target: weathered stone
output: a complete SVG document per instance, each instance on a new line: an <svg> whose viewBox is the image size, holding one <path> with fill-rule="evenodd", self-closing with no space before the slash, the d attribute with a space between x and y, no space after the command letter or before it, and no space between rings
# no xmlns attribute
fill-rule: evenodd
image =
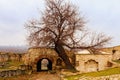
<svg viewBox="0 0 120 80"><path fill-rule="evenodd" d="M9 77L14 76L27 74L25 73L26 71L25 70L21 70L17 69L19 70L14 70L2 71L0 73L0 77Z"/></svg>
<svg viewBox="0 0 120 80"><path fill-rule="evenodd" d="M58 65L59 67L60 68L65 66L65 65L63 61L61 60L60 62L60 58L61 59L58 55L54 50L55 49L46 48L42 48L39 47L35 48L31 48L29 49L27 54L24 55L23 58L22 58L25 63L25 65L29 65L33 67L31 68L35 71L37 71L38 62L40 64L42 60L43 59L47 59L49 63L51 63L52 70L58 69ZM72 54L74 53L70 52L72 53L69 52L67 53L70 58L71 63L73 64L75 62L71 59L73 59L73 55Z"/></svg>
<svg viewBox="0 0 120 80"><path fill-rule="evenodd" d="M112 62L112 55L108 54L103 54L99 55L101 54L94 54L96 55L91 54L93 55L87 54L76 54L76 61L78 65L76 67L77 70L83 72L88 72L97 71L104 70L108 68L107 65L108 61L111 62Z"/></svg>
<svg viewBox="0 0 120 80"><path fill-rule="evenodd" d="M4 53L6 52L0 54L0 62L13 61L21 61L22 59L22 54L12 53Z"/></svg>

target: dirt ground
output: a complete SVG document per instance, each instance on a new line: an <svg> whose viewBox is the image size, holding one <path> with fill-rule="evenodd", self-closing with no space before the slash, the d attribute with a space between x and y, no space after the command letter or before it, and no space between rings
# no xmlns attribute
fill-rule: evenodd
<svg viewBox="0 0 120 80"><path fill-rule="evenodd" d="M48 72L37 72L39 73L35 73L30 75L24 75L12 77L6 78L0 78L0 80L61 80L60 76L58 76L60 75L56 73L52 74Z"/></svg>
<svg viewBox="0 0 120 80"><path fill-rule="evenodd" d="M29 79L31 80L61 80L58 74L51 74L47 72L41 72L39 73L34 76Z"/></svg>

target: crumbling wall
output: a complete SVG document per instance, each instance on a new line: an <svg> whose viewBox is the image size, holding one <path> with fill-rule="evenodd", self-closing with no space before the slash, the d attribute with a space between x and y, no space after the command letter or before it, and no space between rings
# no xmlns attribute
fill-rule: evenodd
<svg viewBox="0 0 120 80"><path fill-rule="evenodd" d="M113 60L120 60L120 51L116 50L114 54L113 52Z"/></svg>
<svg viewBox="0 0 120 80"><path fill-rule="evenodd" d="M24 60L25 65L31 65L35 71L36 69L37 63L40 59L45 58L50 60L51 62L52 60L52 67L54 70L56 66L56 62L58 57L57 53L52 49L48 48L32 48L28 50L28 53L24 54L24 56L22 58L23 62Z"/></svg>
<svg viewBox="0 0 120 80"><path fill-rule="evenodd" d="M87 62L89 62L89 60L94 60L96 63L97 66L95 68L94 70L99 71L99 70L104 70L108 68L108 62L112 62L112 55L109 54L96 54L95 56L94 54L76 54L76 68L78 71L81 71L81 72L86 72L91 70L88 70L88 68L86 68L86 66L85 66ZM91 68L94 68L94 66L92 67ZM91 64L89 66L92 66ZM89 69L90 69L90 68Z"/></svg>
<svg viewBox="0 0 120 80"><path fill-rule="evenodd" d="M0 52L0 62L13 61L21 61L22 59L22 55L24 54L14 53L10 53Z"/></svg>
<svg viewBox="0 0 120 80"><path fill-rule="evenodd" d="M25 74L25 70L21 70L20 69L16 70L12 70L0 71L0 77L9 77L14 76L21 75Z"/></svg>

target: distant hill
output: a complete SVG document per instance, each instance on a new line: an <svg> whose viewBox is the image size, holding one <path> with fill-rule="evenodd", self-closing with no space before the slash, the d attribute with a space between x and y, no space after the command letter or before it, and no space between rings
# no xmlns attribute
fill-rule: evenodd
<svg viewBox="0 0 120 80"><path fill-rule="evenodd" d="M28 48L27 46L0 46L0 52L7 52L20 53L26 53Z"/></svg>
<svg viewBox="0 0 120 80"><path fill-rule="evenodd" d="M120 45L118 46L117 46L105 48L102 49L103 51L112 53L112 50L116 50L120 51Z"/></svg>
<svg viewBox="0 0 120 80"><path fill-rule="evenodd" d="M0 46L0 52L7 52L20 53L26 53L29 47L27 46ZM110 47L99 49L105 52L112 53L112 50L116 50L120 51L120 45L118 46Z"/></svg>

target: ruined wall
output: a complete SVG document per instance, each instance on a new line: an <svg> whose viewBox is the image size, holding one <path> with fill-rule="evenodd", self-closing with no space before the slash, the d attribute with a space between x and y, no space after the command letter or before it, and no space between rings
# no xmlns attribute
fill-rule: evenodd
<svg viewBox="0 0 120 80"><path fill-rule="evenodd" d="M116 50L114 54L113 52L113 60L120 60L120 51L118 50Z"/></svg>
<svg viewBox="0 0 120 80"><path fill-rule="evenodd" d="M21 70L19 69L17 70L10 70L4 71L0 71L0 77L10 77L14 76L23 75L25 74L25 70Z"/></svg>
<svg viewBox="0 0 120 80"><path fill-rule="evenodd" d="M21 61L22 59L22 54L16 53L10 53L0 52L0 62L12 61L16 60L14 61Z"/></svg>
<svg viewBox="0 0 120 80"><path fill-rule="evenodd" d="M0 54L0 62L5 62L9 60L9 55L7 54Z"/></svg>
<svg viewBox="0 0 120 80"><path fill-rule="evenodd" d="M36 65L39 60L43 58L46 58L52 61L52 65L53 69L55 68L56 60L58 57L58 56L54 50L53 49L39 48L31 48L33 49L29 49L27 55L26 53L22 59L26 65L31 65L35 71L36 69Z"/></svg>
<svg viewBox="0 0 120 80"><path fill-rule="evenodd" d="M76 54L76 68L78 71L85 72L97 71L107 69L107 68L112 66L113 65L109 66L108 63L113 62L111 61L112 59L112 55L108 54L95 55L91 54L82 54L84 55L80 54ZM94 62L89 62L92 61Z"/></svg>
<svg viewBox="0 0 120 80"><path fill-rule="evenodd" d="M63 61L62 60L54 50L55 49L47 48L41 48L37 47L39 48L30 48L26 54L24 55L22 59L26 65L31 65L35 71L36 69L36 65L39 60L43 58L46 58L50 60L51 62L52 60L52 69L60 68L61 66L64 67L65 65ZM74 56L69 52L67 52L68 56L69 56L72 63L76 62L72 60L75 60L73 58Z"/></svg>

